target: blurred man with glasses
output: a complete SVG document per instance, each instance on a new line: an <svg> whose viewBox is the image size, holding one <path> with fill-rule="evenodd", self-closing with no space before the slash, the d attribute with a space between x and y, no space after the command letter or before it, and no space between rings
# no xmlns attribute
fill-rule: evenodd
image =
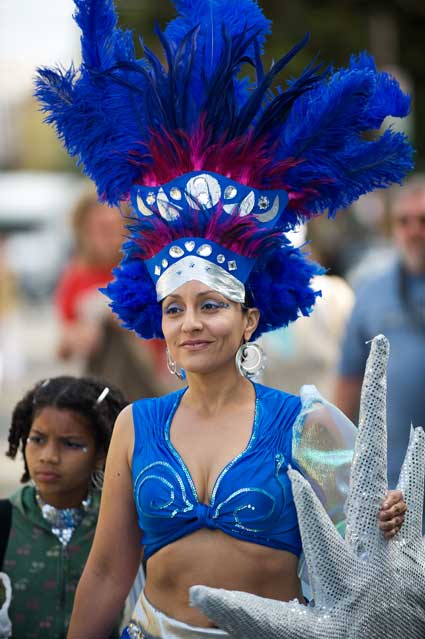
<svg viewBox="0 0 425 639"><path fill-rule="evenodd" d="M408 441L411 427L425 426L425 176L415 175L393 194L391 218L393 239L398 258L380 276L373 276L359 289L353 311L348 322L343 342L334 402L355 421L357 416L362 378L369 348L367 342L379 333L384 333L390 342L390 358L388 370L388 447L389 453L388 470L389 488L395 488Z"/></svg>

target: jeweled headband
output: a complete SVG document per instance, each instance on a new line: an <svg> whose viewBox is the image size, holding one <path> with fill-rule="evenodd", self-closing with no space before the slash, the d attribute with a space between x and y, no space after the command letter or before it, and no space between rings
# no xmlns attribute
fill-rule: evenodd
<svg viewBox="0 0 425 639"><path fill-rule="evenodd" d="M36 94L70 154L75 155L87 174L96 182L100 198L112 204L131 201L136 216L129 221L129 235L124 247L124 257L106 291L123 324L145 338L162 337L160 300L187 281L198 279L232 300L254 304L260 309L260 321L255 337L310 313L317 294L310 286L311 278L321 269L290 244L284 234L298 224L326 211L332 217L365 193L400 181L412 167L413 150L405 136L390 129L375 135L388 115L403 117L409 112L410 100L390 75L377 71L373 59L365 53L352 57L347 68L332 70L311 63L300 76L276 87L276 79L307 41L306 37L267 71L263 67L261 56L270 25L255 0L174 0L178 15L158 37L163 49L165 64L145 47L137 58L132 33L119 29L112 0L76 0L76 20L82 31L82 63L79 69L39 69ZM255 80L244 70L255 69Z"/></svg>
<svg viewBox="0 0 425 639"><path fill-rule="evenodd" d="M141 216L149 217L159 215L167 222L177 221L191 210L202 210L207 213L218 206L224 215L242 218L250 215L260 227L272 229L289 201L286 191L268 191L253 189L235 182L217 174L204 172L186 174L160 187L136 186L132 188L131 197L134 208ZM232 301L244 303L246 298L245 284L255 263L255 257L246 257L202 236L198 237L189 236L179 238L162 249L153 257L146 261L147 268L156 288L158 301L162 300L185 282L192 280L198 280L216 290Z"/></svg>

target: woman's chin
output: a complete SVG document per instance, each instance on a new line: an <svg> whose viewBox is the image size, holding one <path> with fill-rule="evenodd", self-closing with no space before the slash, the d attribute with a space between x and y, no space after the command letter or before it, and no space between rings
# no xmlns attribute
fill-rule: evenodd
<svg viewBox="0 0 425 639"><path fill-rule="evenodd" d="M227 368L226 363L218 359L214 359L210 357L207 361L187 362L186 365L182 363L181 366L185 370L186 374L193 375L204 375L213 374L219 371L223 376L226 372ZM229 371L236 371L236 367L232 361L228 367Z"/></svg>

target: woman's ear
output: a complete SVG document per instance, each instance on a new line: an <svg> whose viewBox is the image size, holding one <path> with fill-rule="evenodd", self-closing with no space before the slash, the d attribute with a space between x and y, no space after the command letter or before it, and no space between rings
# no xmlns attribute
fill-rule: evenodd
<svg viewBox="0 0 425 639"><path fill-rule="evenodd" d="M254 307L255 308L248 308L246 311L246 324L244 332L244 339L247 343L250 340L252 335L255 331L258 325L260 317L260 313L258 309Z"/></svg>

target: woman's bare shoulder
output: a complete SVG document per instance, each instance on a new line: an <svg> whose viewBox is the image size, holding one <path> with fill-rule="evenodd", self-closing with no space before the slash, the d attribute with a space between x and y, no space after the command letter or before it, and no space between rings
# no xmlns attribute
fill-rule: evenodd
<svg viewBox="0 0 425 639"><path fill-rule="evenodd" d="M133 426L133 404L129 404L123 408L119 414L117 418L115 423L115 427L122 429L128 428Z"/></svg>
<svg viewBox="0 0 425 639"><path fill-rule="evenodd" d="M131 459L131 457L134 445L134 432L133 419L132 404L129 404L120 412L115 422L108 456L110 458L115 458L119 457L123 454L127 459Z"/></svg>

